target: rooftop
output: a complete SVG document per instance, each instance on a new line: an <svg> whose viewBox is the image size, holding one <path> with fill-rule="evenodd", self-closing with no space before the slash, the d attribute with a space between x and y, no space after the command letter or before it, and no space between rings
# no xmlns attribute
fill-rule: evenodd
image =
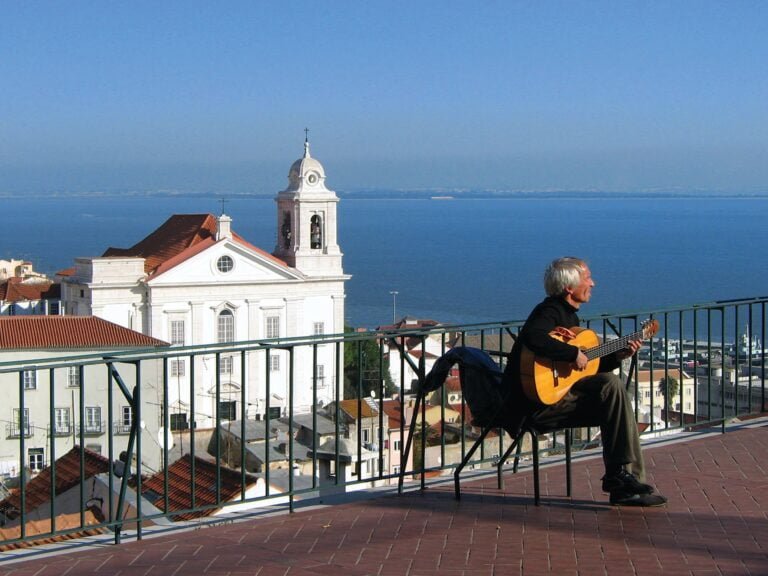
<svg viewBox="0 0 768 576"><path fill-rule="evenodd" d="M340 503L301 508L295 513L266 514L241 521L221 522L204 529L148 534L140 542L126 538L121 545L78 546L68 553L52 554L55 548L3 553L0 575L93 574L103 576L134 574L200 574L317 576L331 571L351 576L372 575L449 576L515 574L583 574L768 575L768 418L732 425L724 435L717 429L645 443L650 481L670 499L667 507L646 509L609 507L599 485L603 467L597 451L579 453L573 463L573 498L565 497L564 467L559 459L541 469L543 503L537 508L533 503L532 477L529 468L505 476L505 489L497 489L495 476L467 476L462 485L462 500L455 501L451 482L431 483L425 491L410 490L401 495L375 492L373 497L361 498L360 493L346 494Z"/></svg>

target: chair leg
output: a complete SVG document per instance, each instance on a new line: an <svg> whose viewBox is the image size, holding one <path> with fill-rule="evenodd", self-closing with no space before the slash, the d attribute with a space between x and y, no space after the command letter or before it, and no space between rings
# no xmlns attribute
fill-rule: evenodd
<svg viewBox="0 0 768 576"><path fill-rule="evenodd" d="M524 436L524 432L520 432L515 438L509 447L501 457L497 465L497 485L499 490L503 490L504 486L503 475L503 467L510 455L512 451L516 449L516 453L513 470L516 474L522 446L522 439Z"/></svg>
<svg viewBox="0 0 768 576"><path fill-rule="evenodd" d="M566 486L567 496L571 498L572 492L572 484L571 461L571 443L572 439L571 434L571 429L569 428L565 430L565 443L566 465Z"/></svg>
<svg viewBox="0 0 768 576"><path fill-rule="evenodd" d="M517 473L519 465L519 461L521 456L522 448L522 442L520 442L517 447L515 459L513 467L513 473Z"/></svg>
<svg viewBox="0 0 768 576"><path fill-rule="evenodd" d="M540 499L539 469L539 450L538 435L536 431L530 430L532 445L533 468L534 482L534 497L535 505L539 507Z"/></svg>
<svg viewBox="0 0 768 576"><path fill-rule="evenodd" d="M479 438L477 439L454 472L454 485L455 499L460 500L460 474L475 452L483 442L485 438L492 428L493 427L484 428Z"/></svg>

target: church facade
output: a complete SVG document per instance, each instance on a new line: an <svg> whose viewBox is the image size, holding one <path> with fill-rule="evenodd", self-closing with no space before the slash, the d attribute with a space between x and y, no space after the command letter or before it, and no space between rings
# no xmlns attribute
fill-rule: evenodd
<svg viewBox="0 0 768 576"><path fill-rule="evenodd" d="M217 412L224 421L240 417L244 397L247 418L264 418L268 406L271 418L286 414L292 390L294 412L310 411L314 401L313 386L317 382L317 400L325 404L335 399L336 355L335 345L297 347L293 355L284 349L264 350L227 354L225 349L228 343L342 333L344 329L345 276L342 265L342 253L337 241L337 195L326 187L324 166L310 155L309 142L304 142L304 155L290 166L288 187L276 197L277 241L272 254L256 247L235 232L232 219L224 214L176 214L131 248L109 248L101 257L76 259L74 271L62 280L62 298L67 314L97 316L177 346L217 345L219 353L178 356L169 360L170 427L177 429L213 426Z"/></svg>

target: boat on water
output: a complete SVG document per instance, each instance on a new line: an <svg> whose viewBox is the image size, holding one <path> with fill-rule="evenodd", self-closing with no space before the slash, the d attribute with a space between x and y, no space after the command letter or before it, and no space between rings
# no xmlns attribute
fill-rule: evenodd
<svg viewBox="0 0 768 576"><path fill-rule="evenodd" d="M747 325L745 331L742 335L738 349L738 353L740 357L746 357L751 354L754 357L765 355L768 356L768 349L764 349L759 338L755 335L751 334L749 325Z"/></svg>

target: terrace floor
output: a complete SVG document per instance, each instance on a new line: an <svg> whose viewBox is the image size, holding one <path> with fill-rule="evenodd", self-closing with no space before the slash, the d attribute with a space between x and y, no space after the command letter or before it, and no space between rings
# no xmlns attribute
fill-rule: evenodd
<svg viewBox="0 0 768 576"><path fill-rule="evenodd" d="M99 576L248 575L316 576L321 575L496 576L514 574L598 575L768 575L768 419L764 418L730 426L727 433L701 433L645 444L649 479L669 500L667 507L646 509L610 507L600 487L602 461L594 451L573 460L573 498L565 497L564 466L560 461L542 469L542 503L534 507L531 469L507 473L504 491L497 490L495 476L469 477L463 482L462 501L454 501L452 482L429 484L427 490L348 499L340 504L299 508L294 514L280 513L228 524L147 536L142 541L127 540L121 545L91 543L65 553L47 552L30 556L5 551L0 557L0 575L69 576L84 574Z"/></svg>

